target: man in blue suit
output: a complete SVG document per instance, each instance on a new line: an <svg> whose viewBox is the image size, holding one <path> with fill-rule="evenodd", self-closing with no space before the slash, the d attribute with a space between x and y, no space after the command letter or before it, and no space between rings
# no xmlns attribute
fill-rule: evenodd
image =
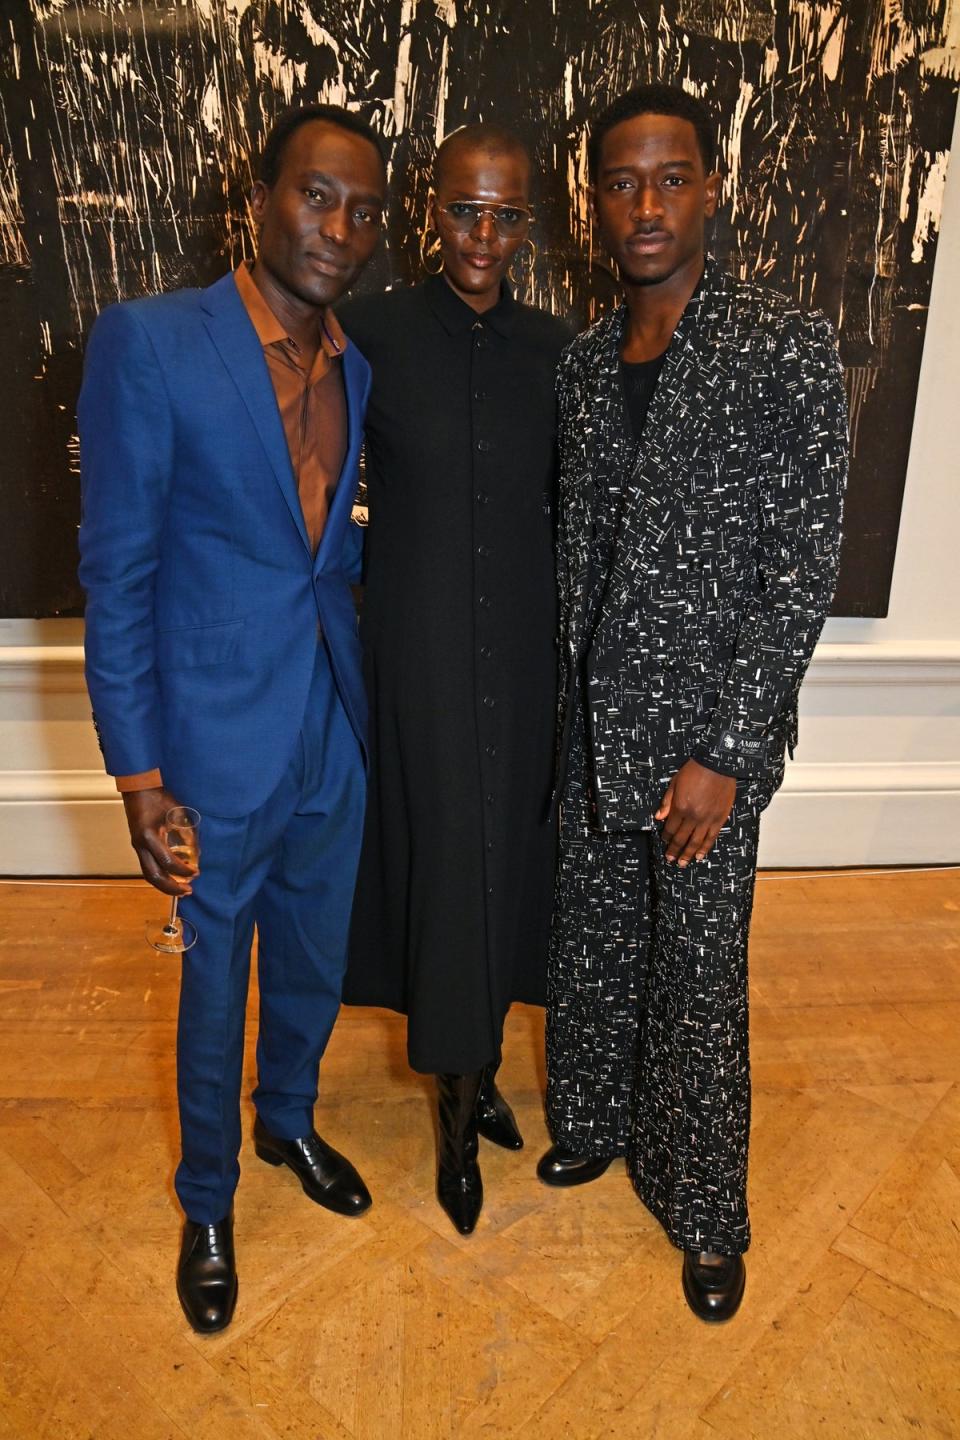
<svg viewBox="0 0 960 1440"><path fill-rule="evenodd" d="M292 1167L310 1198L340 1214L359 1215L371 1199L354 1167L316 1134L313 1124L319 1061L337 1014L364 803L365 705L350 583L359 574L359 534L350 523L369 376L367 363L343 336L330 307L356 279L378 242L386 171L375 133L358 117L337 107L312 106L282 116L268 138L251 204L260 232L258 259L203 291L187 290L110 307L91 332L79 409L83 491L80 576L87 592L86 674L107 769L117 780L143 875L162 892L183 895L182 913L197 928L198 942L183 958L177 1056L182 1149L175 1185L186 1216L177 1277L179 1299L193 1328L207 1333L229 1325L238 1293L231 1219L241 1137L239 1108L250 947L257 926L260 1017L254 1141L260 1159ZM178 803L202 812L200 874L194 877L166 848L163 817Z"/></svg>

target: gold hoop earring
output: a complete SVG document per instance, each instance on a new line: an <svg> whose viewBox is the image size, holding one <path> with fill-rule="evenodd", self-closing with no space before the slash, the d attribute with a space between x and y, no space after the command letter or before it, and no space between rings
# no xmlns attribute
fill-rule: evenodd
<svg viewBox="0 0 960 1440"><path fill-rule="evenodd" d="M419 247L422 267L427 274L439 274L444 268L440 236L434 232L434 238L431 242L429 238L432 233L429 228L429 223L426 223L421 234ZM432 258L439 255L439 264L432 266L430 262Z"/></svg>
<svg viewBox="0 0 960 1440"><path fill-rule="evenodd" d="M508 270L508 276L512 284L519 286L521 278L516 272L514 268L522 252L524 246L529 247L529 258L525 267L526 273L524 278L527 285L529 284L538 255L538 248L533 240L527 237L519 248Z"/></svg>

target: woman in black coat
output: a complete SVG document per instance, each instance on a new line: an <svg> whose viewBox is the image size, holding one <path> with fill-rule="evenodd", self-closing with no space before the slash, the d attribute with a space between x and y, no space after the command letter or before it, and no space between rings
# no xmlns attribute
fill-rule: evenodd
<svg viewBox="0 0 960 1440"><path fill-rule="evenodd" d="M430 274L423 284L353 301L339 311L343 326L374 369L366 425L366 468L369 520L361 629L370 705L370 773L367 819L356 894L345 1001L391 1007L408 1014L408 1053L412 1068L438 1077L440 1123L438 1198L461 1233L472 1232L483 1200L476 1133L515 1150L523 1145L512 1112L495 1086L504 1019L512 1000L542 1004L554 871L554 830L547 817L554 749L556 609L552 513L555 477L555 371L570 332L563 321L514 300L503 279L528 234L530 159L520 140L497 127L477 124L450 135L438 152L423 251Z"/></svg>

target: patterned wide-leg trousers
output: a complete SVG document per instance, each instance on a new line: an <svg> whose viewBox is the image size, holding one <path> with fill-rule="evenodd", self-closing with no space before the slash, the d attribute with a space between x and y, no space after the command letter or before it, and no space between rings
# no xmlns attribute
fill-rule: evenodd
<svg viewBox="0 0 960 1440"><path fill-rule="evenodd" d="M659 831L601 832L594 828L581 721L575 725L562 817L557 897L548 974L547 1037L547 1119L554 1142L579 1154L625 1155L633 1185L678 1248L742 1254L751 1242L746 1193L750 1108L747 959L761 803L746 789L707 858L684 869L666 864Z"/></svg>

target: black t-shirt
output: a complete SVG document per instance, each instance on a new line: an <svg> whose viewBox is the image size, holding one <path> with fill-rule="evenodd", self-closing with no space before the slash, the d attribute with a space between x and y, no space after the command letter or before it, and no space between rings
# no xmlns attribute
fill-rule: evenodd
<svg viewBox="0 0 960 1440"><path fill-rule="evenodd" d="M638 441L641 437L647 413L666 355L666 351L651 360L637 363L619 362L625 408L633 438Z"/></svg>

